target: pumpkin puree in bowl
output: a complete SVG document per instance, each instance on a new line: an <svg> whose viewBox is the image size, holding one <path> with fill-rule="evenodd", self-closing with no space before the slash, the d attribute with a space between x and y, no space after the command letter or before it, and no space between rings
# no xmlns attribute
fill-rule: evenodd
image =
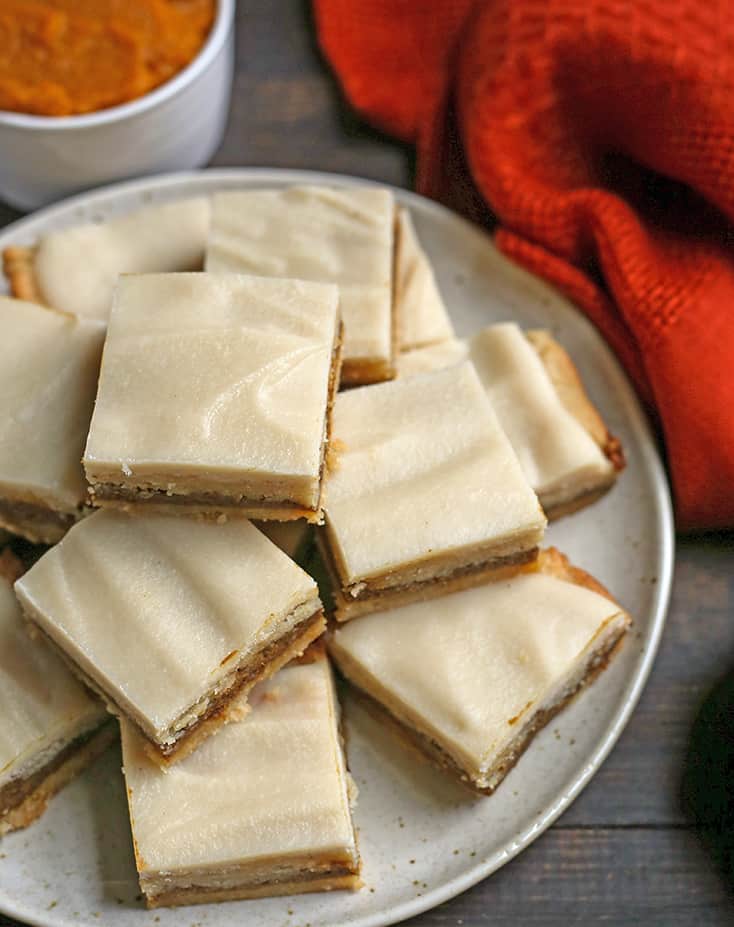
<svg viewBox="0 0 734 927"><path fill-rule="evenodd" d="M49 116L64 116L88 113L127 102L143 95L172 77L190 63L202 47L212 27L216 10L216 0L0 0L0 109Z"/></svg>

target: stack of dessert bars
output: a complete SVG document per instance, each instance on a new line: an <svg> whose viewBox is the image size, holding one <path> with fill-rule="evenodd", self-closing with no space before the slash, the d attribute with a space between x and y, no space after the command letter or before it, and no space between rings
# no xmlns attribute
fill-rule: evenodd
<svg viewBox="0 0 734 927"><path fill-rule="evenodd" d="M550 335L505 322L458 341L410 216L385 188L361 187L226 191L207 198L150 206L112 221L60 230L3 255L13 297L0 297L4 338L0 344L0 527L46 548L27 571L7 548L0 559L0 833L30 824L55 792L119 736L140 887L150 907L360 887L360 859L351 820L355 790L347 770L332 663L360 700L427 758L475 792L492 793L539 729L606 665L631 619L599 583L553 548L541 549L546 522L592 503L612 486L624 463L623 451L591 403L568 355Z"/></svg>

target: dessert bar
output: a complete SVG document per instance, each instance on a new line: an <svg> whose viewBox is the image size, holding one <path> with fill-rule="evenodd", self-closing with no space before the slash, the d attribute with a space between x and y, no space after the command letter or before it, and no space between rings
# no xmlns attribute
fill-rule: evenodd
<svg viewBox="0 0 734 927"><path fill-rule="evenodd" d="M360 887L359 857L351 820L349 780L339 730L339 709L328 661L317 655L311 662L288 666L250 693L251 711L243 720L234 721L171 770L161 771L149 758L137 733L126 722L122 722L123 760L140 887L149 908Z"/></svg>
<svg viewBox="0 0 734 927"><path fill-rule="evenodd" d="M128 718L146 739L151 755L162 765L181 757L227 720L234 700L300 653L324 631L324 620L315 582L246 519L219 524L161 515L132 516L101 510L78 524L16 583L16 591L26 616L66 659L77 675L104 698L111 712Z"/></svg>

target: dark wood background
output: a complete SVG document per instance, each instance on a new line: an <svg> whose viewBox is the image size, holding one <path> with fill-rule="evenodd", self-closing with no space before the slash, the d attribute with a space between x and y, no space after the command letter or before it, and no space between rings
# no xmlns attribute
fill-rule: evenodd
<svg viewBox="0 0 734 927"><path fill-rule="evenodd" d="M702 841L692 812L681 798L683 770L695 720L703 702L716 683L734 668L734 535L679 539L672 605L660 652L644 695L625 733L597 776L568 812L523 854L480 885L436 909L410 921L416 927L500 925L644 925L664 927L733 925L734 913L731 881ZM239 0L237 70L229 128L213 164L225 166L253 165L320 169L364 176L407 187L412 185L413 153L363 126L346 108L315 46L308 4L297 0ZM720 786L712 772L693 779L693 797L734 796L734 700L723 706L723 722L704 746L719 750L714 759L728 760L731 778ZM716 811L734 843L734 823L723 808ZM19 215L0 204L0 225ZM12 924L0 916L0 925Z"/></svg>

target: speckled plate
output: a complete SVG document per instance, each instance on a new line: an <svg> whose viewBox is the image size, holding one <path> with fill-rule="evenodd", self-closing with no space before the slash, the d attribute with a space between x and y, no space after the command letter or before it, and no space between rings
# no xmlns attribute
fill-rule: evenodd
<svg viewBox="0 0 734 927"><path fill-rule="evenodd" d="M364 865L365 888L357 894L339 892L147 912L139 899L118 753L115 749L53 801L47 813L29 829L5 837L0 844L0 910L30 924L60 927L103 924L107 927L234 927L373 927L395 923L450 898L492 873L535 839L578 795L612 748L636 704L658 646L670 590L674 544L669 495L663 470L640 407L619 365L592 326L559 295L501 258L485 233L440 206L402 190L394 190L399 200L411 209L421 239L434 262L442 290L461 336L493 321L514 319L524 326L548 326L571 353L611 429L622 438L630 463L618 486L600 503L551 527L546 537L608 586L634 617L634 629L621 653L596 684L541 733L493 798L473 799L430 767L419 763L348 700L345 706L349 741L349 763L361 792L355 818ZM103 219L144 204L232 188L274 187L299 183L347 184L354 178L295 171L233 169L149 178L82 195L15 223L0 234L0 245L31 243L42 232L90 219Z"/></svg>

